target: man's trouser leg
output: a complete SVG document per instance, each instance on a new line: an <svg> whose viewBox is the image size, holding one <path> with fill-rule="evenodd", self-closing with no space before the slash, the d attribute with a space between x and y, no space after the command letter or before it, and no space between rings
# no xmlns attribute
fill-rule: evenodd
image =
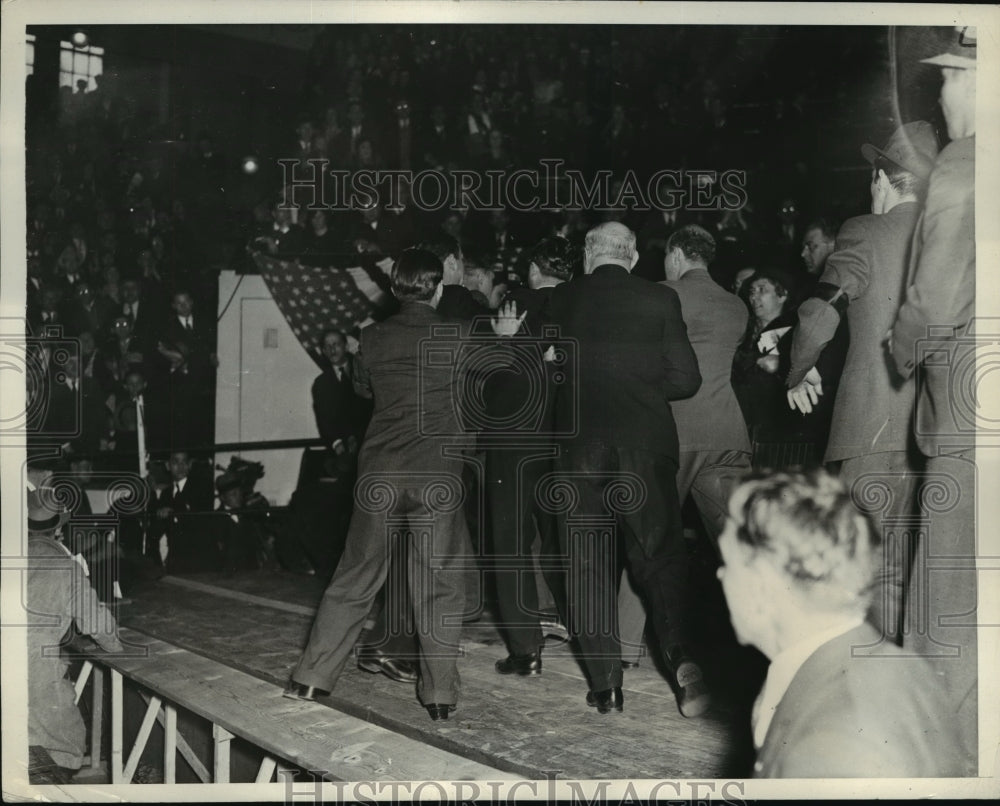
<svg viewBox="0 0 1000 806"><path fill-rule="evenodd" d="M687 646L690 642L688 623L688 564L676 484L677 465L669 457L644 451L623 449L619 451L621 472L633 474L644 482L646 499L642 507L628 509L622 516L624 549L637 587L646 604L661 650L665 652L676 646Z"/></svg>
<svg viewBox="0 0 1000 806"><path fill-rule="evenodd" d="M418 645L415 631L411 598L408 581L408 556L410 548L407 541L396 538L389 541L389 563L385 581L374 602L366 620L367 627L363 629L357 641L357 645L377 649L392 658L416 661L418 657Z"/></svg>
<svg viewBox="0 0 1000 806"><path fill-rule="evenodd" d="M409 559L409 585L420 644L420 678L417 691L422 704L453 704L457 702L460 685L457 667L463 616L466 608L463 561L471 559L470 542L464 513L460 507L450 512L442 512L429 516L420 501L420 494L417 490L408 495L410 515L408 519Z"/></svg>
<svg viewBox="0 0 1000 806"><path fill-rule="evenodd" d="M689 492L693 499L714 550L718 552L717 541L725 527L728 514L728 502L733 489L751 472L751 458L749 452L734 450L727 451L681 452L680 457L678 479L679 500L683 503ZM689 458L693 452L697 459Z"/></svg>
<svg viewBox="0 0 1000 806"><path fill-rule="evenodd" d="M843 459L840 470L840 478L851 493L855 505L871 517L873 525L882 540L883 561L877 579L876 590L868 615L869 621L889 640L897 644L901 643L904 595L915 536L911 527L899 519L914 514L917 479L905 451L891 451Z"/></svg>
<svg viewBox="0 0 1000 806"><path fill-rule="evenodd" d="M911 647L931 664L945 692L954 704L957 720L970 763L969 772L975 775L978 756L978 682L977 579L975 564L977 549L975 507L976 485L975 452L968 450L960 453L928 458L923 490L919 497L920 515L927 518L926 543L918 548L908 587L903 642L904 649Z"/></svg>
<svg viewBox="0 0 1000 806"><path fill-rule="evenodd" d="M520 655L537 651L543 642L538 616L538 600L531 547L534 541L535 525L532 516L536 480L542 476L538 466L551 467L550 461L541 459L530 461L531 450L497 447L487 452L487 465L493 544L493 560L498 566L495 577L501 630L505 633L510 653Z"/></svg>
<svg viewBox="0 0 1000 806"><path fill-rule="evenodd" d="M683 503L689 493L693 496L706 529L714 544L725 525L728 497L732 488L750 469L750 455L741 451L725 451L705 452L685 451L680 453L676 482L678 502ZM621 642L623 660L637 662L643 653L641 645L647 614L640 597L628 573L622 575L618 599Z"/></svg>
<svg viewBox="0 0 1000 806"><path fill-rule="evenodd" d="M617 455L614 448L603 443L589 443L568 448L558 462L558 470L572 474L564 477L565 483L575 491L576 505L571 513L562 513L559 519L561 548L570 565L567 610L569 633L577 640L591 690L599 691L622 686L622 676L617 621L617 597L615 544L618 528L614 516L605 506L604 491L608 482L617 476Z"/></svg>
<svg viewBox="0 0 1000 806"><path fill-rule="evenodd" d="M308 642L291 678L296 683L331 691L350 656L377 594L386 578L390 555L385 513L372 513L356 508L352 518L343 556L321 600Z"/></svg>

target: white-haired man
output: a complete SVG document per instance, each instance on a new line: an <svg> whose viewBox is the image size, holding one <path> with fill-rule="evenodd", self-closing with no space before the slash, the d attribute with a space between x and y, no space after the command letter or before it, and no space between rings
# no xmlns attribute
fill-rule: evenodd
<svg viewBox="0 0 1000 806"><path fill-rule="evenodd" d="M678 466L678 436L668 400L694 395L701 383L697 360L689 341L676 290L630 275L638 259L634 233L619 222L606 222L588 231L585 242L584 277L555 287L550 302L550 319L561 327L561 337L574 340L579 350L578 365L557 399L558 431L572 433L557 464L559 481L575 489L577 507L560 515L560 539L571 564L568 609L571 633L578 639L591 688L586 701L601 713L622 709L622 672L613 539L620 535L625 556L678 686L681 712L690 717L702 713L710 702L701 671L689 653L686 586L687 567L675 478Z"/></svg>

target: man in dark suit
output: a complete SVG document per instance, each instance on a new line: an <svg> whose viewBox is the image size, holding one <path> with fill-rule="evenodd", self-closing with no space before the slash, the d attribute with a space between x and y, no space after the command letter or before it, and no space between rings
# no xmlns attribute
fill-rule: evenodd
<svg viewBox="0 0 1000 806"><path fill-rule="evenodd" d="M145 298L142 293L141 281L133 276L123 280L121 288L122 296L121 309L116 312L116 316L124 316L128 318L131 324L131 335L136 338L140 353L152 348L150 342L157 326L159 313L153 302Z"/></svg>
<svg viewBox="0 0 1000 806"><path fill-rule="evenodd" d="M409 555L409 588L421 644L418 697L433 720L447 719L458 698L459 682L456 662L465 601L459 555L468 552L469 541L462 513L462 457L470 442L462 433L453 403L456 386L462 384L462 369L454 363L429 363L422 354L421 340L435 336L434 326L446 323L434 310L440 298L443 267L439 259L426 250L412 249L403 252L392 271L393 290L401 304L400 313L361 331L358 386L373 395L376 407L360 453L356 503L344 554L322 601L307 644L284 695L313 700L319 691L332 689L351 653L376 595L388 575L391 544L407 537ZM407 585L398 579L390 581L389 596L402 595ZM459 349L453 338L442 340L442 349ZM509 333L517 331L516 318Z"/></svg>
<svg viewBox="0 0 1000 806"><path fill-rule="evenodd" d="M787 379L789 402L808 416L813 409L811 392L821 394L823 381L813 369L846 314L850 341L834 404L831 427L824 462L841 462L840 477L854 491L859 502L871 499L865 487L874 483L891 492L889 505L873 515L880 533L885 516L908 515L915 491L917 468L908 454L908 441L914 398L913 380L901 380L886 370L885 339L898 311L912 238L937 150L937 138L930 123L917 120L898 129L882 150L866 144L861 153L874 165L871 185L872 213L845 221L813 295L800 306L791 348L791 366ZM872 620L893 642L901 640L903 591L907 568L900 552L888 552L882 578L884 588L874 600Z"/></svg>
<svg viewBox="0 0 1000 806"><path fill-rule="evenodd" d="M214 321L206 323L200 314L196 315L192 294L180 289L173 295L172 304L173 315L169 316L162 328L158 345L161 361L160 383L171 398L171 430L175 446L198 447L211 442L214 425L209 404L214 384L214 370L217 365L215 346Z"/></svg>
<svg viewBox="0 0 1000 806"><path fill-rule="evenodd" d="M440 171L459 162L459 151L461 147L458 134L448 120L446 112L443 105L437 104L432 109L429 123L421 140L422 166L426 169L431 169Z"/></svg>
<svg viewBox="0 0 1000 806"><path fill-rule="evenodd" d="M545 347L543 327L548 323L548 306L555 288L572 278L580 252L565 239L554 235L544 239L532 249L526 286L509 291L500 308L513 304L524 321L519 334L519 358L506 368L497 367L484 380L483 395L486 401L486 427L480 435L480 443L486 446L486 488L491 527L493 557L504 566L495 575L500 624L508 644L509 656L495 663L499 674L538 675L541 671L542 632L532 548L537 531L543 572L559 611L565 611L565 592L560 575L549 570L560 551L555 518L540 505L535 493L539 482L553 469L554 399L557 385L552 378L559 370L548 371L551 363L542 360Z"/></svg>
<svg viewBox="0 0 1000 806"><path fill-rule="evenodd" d="M753 775L760 778L877 777L959 776L963 774L962 746L949 703L926 661L893 645L881 657L858 655L858 649L877 645L880 634L864 621L881 555L880 536L853 506L847 488L823 470L810 473L782 473L745 482L736 489L730 501L729 518L719 542L724 564L718 572L739 642L757 646L771 661L764 686L753 708L752 729L757 755Z"/></svg>
<svg viewBox="0 0 1000 806"><path fill-rule="evenodd" d="M356 454L371 414L371 402L356 395L354 388L356 370L353 359L347 349L347 337L342 331L329 330L323 334L321 350L329 366L314 380L311 390L314 414L320 436L337 455Z"/></svg>
<svg viewBox="0 0 1000 806"><path fill-rule="evenodd" d="M976 555L975 501L976 493L975 432L961 421L974 422L974 400L964 399L965 386L955 382L961 367L972 364L977 346L973 329L976 288L975 187L976 29L961 28L946 51L924 61L942 67L943 79L940 100L951 142L941 152L930 177L927 198L914 243L905 296L890 337L890 349L896 369L904 377L917 374L917 399L914 432L919 449L927 458L927 486L937 494L939 479L948 479L952 493L946 503L938 501L924 556L947 556L957 562L974 563ZM926 565L914 562L907 605L911 639L903 645L930 658L940 683L951 697L971 759L977 758L978 646L976 620L977 584L976 570L970 566L926 577ZM958 647L958 652L941 652L941 646Z"/></svg>
<svg viewBox="0 0 1000 806"><path fill-rule="evenodd" d="M210 478L192 471L193 465L189 454L184 451L173 451L167 463L170 479L151 503L152 516L147 543L147 552L159 557L170 573L216 570L218 551L211 539L202 546L205 531L198 526L204 516L212 511L214 499Z"/></svg>
<svg viewBox="0 0 1000 806"><path fill-rule="evenodd" d="M561 337L578 340L579 364L568 393L559 394L556 414L560 429L574 432L558 462L559 471L576 490L578 505L560 517L562 552L570 561L569 630L579 640L590 685L587 701L602 713L622 709L622 672L616 601L617 592L613 545L605 543L621 534L624 550L637 584L648 605L665 658L676 676L682 712L689 716L703 712L709 702L701 671L688 652L686 577L687 567L676 487L678 439L668 400L694 395L701 382L696 359L687 336L676 291L629 275L638 259L633 232L618 222L605 222L586 234L584 277L554 289L550 304L550 318L561 327ZM609 614L607 624L593 614Z"/></svg>
<svg viewBox="0 0 1000 806"><path fill-rule="evenodd" d="M715 241L710 233L697 225L688 225L676 231L667 241L665 264L666 285L677 293L690 342L697 358L702 383L695 396L670 403L679 439L678 499L682 504L690 493L700 514L708 535L714 542L724 527L729 496L736 481L750 469L750 440L731 383L732 362L736 349L746 330L748 311L740 299L722 288L710 276L708 268L715 256ZM619 607L624 657L636 663L646 615L625 576L619 598Z"/></svg>

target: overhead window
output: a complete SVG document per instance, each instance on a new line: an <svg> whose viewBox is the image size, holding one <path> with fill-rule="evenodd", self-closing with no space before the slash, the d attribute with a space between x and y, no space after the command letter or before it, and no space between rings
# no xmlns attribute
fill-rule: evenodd
<svg viewBox="0 0 1000 806"><path fill-rule="evenodd" d="M79 80L87 80L87 91L91 91L98 87L93 77L102 75L104 48L89 45L81 47L75 47L71 41L60 41L60 86L71 86L75 91Z"/></svg>

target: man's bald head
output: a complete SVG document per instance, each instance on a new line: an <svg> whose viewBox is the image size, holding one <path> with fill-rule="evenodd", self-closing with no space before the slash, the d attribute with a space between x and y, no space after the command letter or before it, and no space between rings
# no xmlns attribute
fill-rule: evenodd
<svg viewBox="0 0 1000 806"><path fill-rule="evenodd" d="M584 269L589 275L597 266L608 264L620 265L631 271L638 259L635 234L623 223L611 221L602 223L591 229L586 236Z"/></svg>

